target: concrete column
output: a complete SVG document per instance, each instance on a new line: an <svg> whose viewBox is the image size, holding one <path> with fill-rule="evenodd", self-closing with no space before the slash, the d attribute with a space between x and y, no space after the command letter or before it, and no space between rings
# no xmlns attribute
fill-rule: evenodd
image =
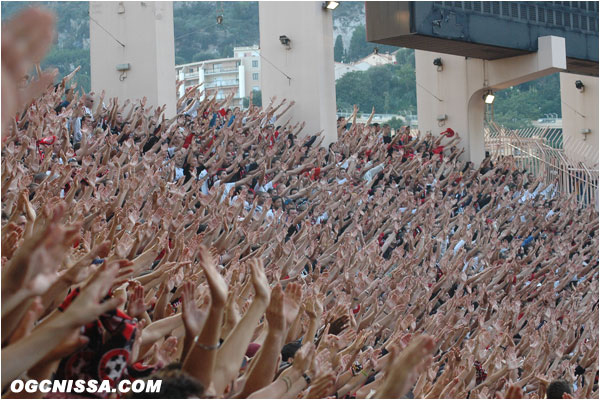
<svg viewBox="0 0 600 400"><path fill-rule="evenodd" d="M91 82L92 90L98 94L104 89L108 98L117 96L122 102L126 99L136 100L147 96L147 106L161 106L166 104L166 116L170 117L176 114L176 91L173 77L174 63L174 43L172 2L98 2L90 2L90 44ZM125 71L117 71L118 64L129 64L129 69Z"/></svg>
<svg viewBox="0 0 600 400"><path fill-rule="evenodd" d="M538 38L538 52L526 55L490 61L425 51L415 50L417 93L417 104L419 128L422 132L440 133L449 127L458 132L462 140L460 145L465 148L463 159L479 164L485 156L483 131L485 106L483 95L488 90L499 90L566 69L566 55L564 38L548 36ZM443 64L441 69L432 63L437 58L441 58Z"/></svg>
<svg viewBox="0 0 600 400"><path fill-rule="evenodd" d="M178 80L183 81L184 81L185 77L184 70L186 68L181 68L178 74ZM186 87L185 88L185 84L183 84L179 87L178 96L179 97L180 97L184 96Z"/></svg>
<svg viewBox="0 0 600 400"><path fill-rule="evenodd" d="M198 68L198 81L199 85L200 83L204 84L198 89L200 90L202 94L201 95L200 100L204 100L206 96L206 89L204 85L205 83L205 77L203 65Z"/></svg>
<svg viewBox="0 0 600 400"><path fill-rule="evenodd" d="M238 78L239 82L238 89L238 96L240 99L240 104L243 105L243 99L245 96L246 91L245 84L245 78L246 74L245 71L245 66L242 64L240 64L238 72Z"/></svg>
<svg viewBox="0 0 600 400"><path fill-rule="evenodd" d="M293 122L307 122L302 134L311 135L323 130L324 139L323 146L337 140L336 119L336 105L333 50L333 25L331 12L322 8L322 2L259 2L259 8L261 60L261 86L263 106L267 106L270 98L276 95L279 101L284 98L296 101L296 105L282 118L284 123L290 116ZM281 43L279 37L286 35L290 40L289 49Z"/></svg>
<svg viewBox="0 0 600 400"><path fill-rule="evenodd" d="M573 161L582 162L591 168L598 163L599 145L599 79L596 77L566 73L560 73L561 105L563 132L563 144L566 155ZM579 79L584 86L582 90L577 89L575 84Z"/></svg>

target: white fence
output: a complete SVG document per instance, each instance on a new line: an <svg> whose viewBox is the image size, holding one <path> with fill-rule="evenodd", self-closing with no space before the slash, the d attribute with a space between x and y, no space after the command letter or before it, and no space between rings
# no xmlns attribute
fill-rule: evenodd
<svg viewBox="0 0 600 400"><path fill-rule="evenodd" d="M519 130L508 130L490 121L485 128L484 133L486 150L494 157L512 156L519 168L527 170L537 176L542 176L547 184L553 183L558 184L559 190L563 193L574 194L581 205L593 204L597 210L599 197L598 192L599 172L597 166L591 168L586 164L568 159L563 150L565 143L561 130L545 128L530 128ZM580 151L589 151L589 149L580 149Z"/></svg>

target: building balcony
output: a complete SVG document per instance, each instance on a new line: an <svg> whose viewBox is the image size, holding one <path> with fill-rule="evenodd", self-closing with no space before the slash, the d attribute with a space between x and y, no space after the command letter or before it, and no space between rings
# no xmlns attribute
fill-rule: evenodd
<svg viewBox="0 0 600 400"><path fill-rule="evenodd" d="M195 73L184 73L184 79L186 80L193 79L197 79L199 77L199 73L197 72L193 72Z"/></svg>
<svg viewBox="0 0 600 400"><path fill-rule="evenodd" d="M214 82L205 82L205 86L206 88L227 87L234 87L239 85L239 80L235 79L237 80L218 81Z"/></svg>
<svg viewBox="0 0 600 400"><path fill-rule="evenodd" d="M204 72L205 75L212 75L223 74L238 73L238 69L236 66L236 68L216 69L211 69L213 70L206 69Z"/></svg>

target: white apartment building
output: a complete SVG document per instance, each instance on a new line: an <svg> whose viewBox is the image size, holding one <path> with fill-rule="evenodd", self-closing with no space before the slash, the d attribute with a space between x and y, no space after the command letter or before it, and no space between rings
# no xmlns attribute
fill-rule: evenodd
<svg viewBox="0 0 600 400"><path fill-rule="evenodd" d="M245 97L248 97L252 91L261 91L260 66L260 49L258 45L253 46L239 47L234 47L234 57L240 59L245 71Z"/></svg>
<svg viewBox="0 0 600 400"><path fill-rule="evenodd" d="M243 106L243 97L248 97L252 90L260 90L260 48L256 46L238 47L234 48L234 57L228 58L208 60L179 65L175 66L177 79L183 81L178 93L178 97L182 97L188 87L203 83L200 89L204 91L203 97L216 95L216 99L223 99L231 93L235 93L232 106Z"/></svg>

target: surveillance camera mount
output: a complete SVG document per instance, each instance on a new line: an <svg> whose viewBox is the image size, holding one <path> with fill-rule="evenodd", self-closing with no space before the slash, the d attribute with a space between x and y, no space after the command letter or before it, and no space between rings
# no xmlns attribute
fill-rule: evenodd
<svg viewBox="0 0 600 400"><path fill-rule="evenodd" d="M281 43L281 44L285 46L287 50L291 49L291 44L290 46L291 40L285 35L280 35L279 40Z"/></svg>

